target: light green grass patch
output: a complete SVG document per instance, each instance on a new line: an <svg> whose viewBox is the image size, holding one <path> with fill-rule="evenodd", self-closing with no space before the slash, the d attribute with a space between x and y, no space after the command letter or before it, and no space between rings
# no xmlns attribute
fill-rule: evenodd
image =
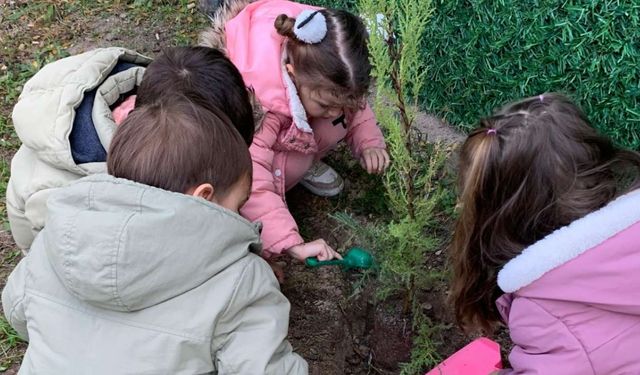
<svg viewBox="0 0 640 375"><path fill-rule="evenodd" d="M180 46L193 45L197 44L197 39L198 33L204 29L208 22L206 17L198 11L197 6L198 1L194 0L135 0L128 7L137 23L144 19L152 19L152 23L157 24L167 24L172 25L174 34L173 39L173 43Z"/></svg>
<svg viewBox="0 0 640 375"><path fill-rule="evenodd" d="M0 372L4 372L13 364L22 359L22 353L18 350L22 346L24 342L6 320L4 317L0 316L0 368Z"/></svg>

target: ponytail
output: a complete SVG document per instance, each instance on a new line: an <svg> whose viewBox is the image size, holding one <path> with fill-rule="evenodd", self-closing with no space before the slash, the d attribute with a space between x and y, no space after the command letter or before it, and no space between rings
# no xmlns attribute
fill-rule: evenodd
<svg viewBox="0 0 640 375"><path fill-rule="evenodd" d="M453 276L452 289L450 298L455 307L456 320L465 328L474 328L478 327L486 331L491 329L490 321L495 320L495 309L494 305L497 286L496 275L498 271L487 262L486 251L480 238L486 239L491 236L490 230L486 231L481 222L476 203L480 200L489 200L494 198L481 196L487 187L491 163L498 157L499 137L498 131L485 125L472 133L464 144L460 164L464 166L460 175L460 205L462 209L456 225L452 249Z"/></svg>
<svg viewBox="0 0 640 375"><path fill-rule="evenodd" d="M297 40L294 30L296 19L288 16L285 14L281 14L275 19L274 26L279 35L286 37L292 40Z"/></svg>

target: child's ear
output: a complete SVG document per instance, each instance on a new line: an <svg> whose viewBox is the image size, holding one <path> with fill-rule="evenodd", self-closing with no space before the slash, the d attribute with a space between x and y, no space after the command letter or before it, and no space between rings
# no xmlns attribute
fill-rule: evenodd
<svg viewBox="0 0 640 375"><path fill-rule="evenodd" d="M189 193L191 195L196 197L200 197L208 201L212 202L214 198L214 188L210 183L207 183L199 185Z"/></svg>
<svg viewBox="0 0 640 375"><path fill-rule="evenodd" d="M289 63L288 62L285 66L289 75L295 78L295 71L293 65Z"/></svg>

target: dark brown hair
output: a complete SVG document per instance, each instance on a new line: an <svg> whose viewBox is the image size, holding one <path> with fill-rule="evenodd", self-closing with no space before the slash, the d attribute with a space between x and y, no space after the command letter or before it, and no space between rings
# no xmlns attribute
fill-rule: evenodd
<svg viewBox="0 0 640 375"><path fill-rule="evenodd" d="M368 35L365 27L361 19L350 13L342 10L324 9L319 11L327 20L327 34L323 40L316 44L308 44L297 39L294 32L295 19L281 13L276 19L274 25L279 34L287 37L287 49L289 61L295 68L296 76L296 82L315 90L328 90L337 97L343 99L349 108L358 108L362 106L370 84L370 66L367 43Z"/></svg>
<svg viewBox="0 0 640 375"><path fill-rule="evenodd" d="M204 183L211 183L214 187L216 196L224 197L228 190L243 178L250 178L252 171L251 158L247 147L239 133L222 112L215 113L183 96L168 95L154 103L137 107L117 129L112 140L107 160L108 172L114 176L175 192L185 193L191 188Z"/></svg>
<svg viewBox="0 0 640 375"><path fill-rule="evenodd" d="M227 57L219 50L206 47L175 47L166 49L147 67L142 81L138 90L137 105L145 105L156 102L164 96L173 93L187 97L194 103L210 109L214 107L225 113L242 136L247 146L251 144L255 128L252 105L243 78L237 69Z"/></svg>
<svg viewBox="0 0 640 375"><path fill-rule="evenodd" d="M605 205L622 192L637 188L640 171L640 153L617 149L609 139L599 135L589 123L582 111L567 98L558 94L545 94L508 105L492 117L481 120L479 128L472 132L462 146L459 179L461 212L456 227L451 252L453 275L451 295L457 320L465 329L490 331L500 318L494 301L502 294L497 285L497 273L510 260L521 253L523 249L541 239L553 231L568 224Z"/></svg>

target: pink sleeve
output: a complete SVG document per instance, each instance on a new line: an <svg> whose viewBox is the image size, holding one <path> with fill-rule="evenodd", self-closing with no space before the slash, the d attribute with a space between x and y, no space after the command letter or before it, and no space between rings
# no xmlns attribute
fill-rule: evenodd
<svg viewBox="0 0 640 375"><path fill-rule="evenodd" d="M280 193L276 189L273 174L273 167L274 153L273 149L280 127L280 123L278 117L268 112L263 121L260 129L256 134L250 149L253 165L253 174L252 189L250 197L246 204L241 208L241 214L250 221L260 221L263 225L261 236L263 244L263 258L269 258L275 254L279 254L293 246L303 243L305 242L299 234L297 225Z"/></svg>
<svg viewBox="0 0 640 375"><path fill-rule="evenodd" d="M548 374L581 375L595 374L588 357L582 345L563 323L533 300L526 298L519 297L514 299L509 314L508 324L510 335L514 345L509 357L512 368L500 371L500 375L544 375Z"/></svg>
<svg viewBox="0 0 640 375"><path fill-rule="evenodd" d="M369 148L386 148L385 141L374 114L369 105L367 104L365 108L353 114L348 122L347 133L345 138L350 147L354 157L359 158L363 151Z"/></svg>
<svg viewBox="0 0 640 375"><path fill-rule="evenodd" d="M132 95L127 98L119 105L112 111L113 118L116 125L120 125L126 118L129 114L135 107L136 95Z"/></svg>

